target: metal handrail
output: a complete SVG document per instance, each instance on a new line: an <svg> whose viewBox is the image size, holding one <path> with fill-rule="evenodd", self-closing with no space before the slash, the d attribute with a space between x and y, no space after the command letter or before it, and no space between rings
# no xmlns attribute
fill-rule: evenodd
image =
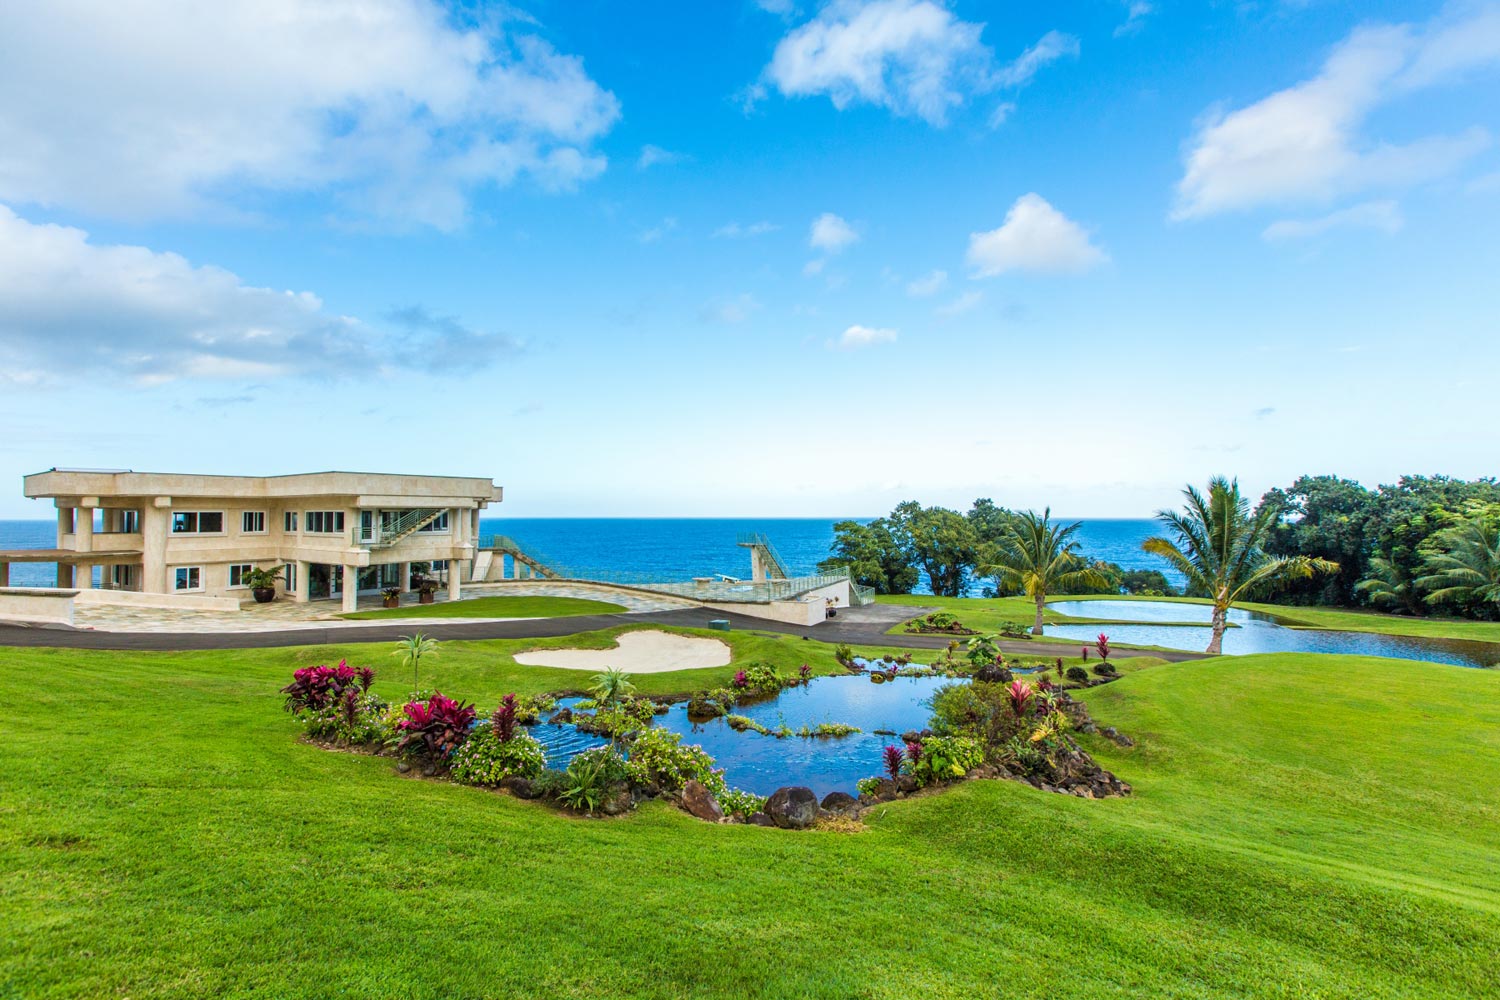
<svg viewBox="0 0 1500 1000"><path fill-rule="evenodd" d="M445 508L417 508L408 511L384 525L377 517L374 526L373 538L364 539L361 525L356 524L354 531L361 544L373 547L386 547L393 545L443 514Z"/></svg>

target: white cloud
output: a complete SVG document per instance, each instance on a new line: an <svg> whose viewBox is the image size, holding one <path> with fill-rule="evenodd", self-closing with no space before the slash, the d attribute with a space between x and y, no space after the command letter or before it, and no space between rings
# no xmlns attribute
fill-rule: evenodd
<svg viewBox="0 0 1500 1000"><path fill-rule="evenodd" d="M1404 226L1404 219L1395 201L1386 200L1362 203L1312 219L1282 220L1269 225L1262 233L1263 238L1270 242L1311 239L1334 229L1362 229L1394 234Z"/></svg>
<svg viewBox="0 0 1500 1000"><path fill-rule="evenodd" d="M683 154L671 151L652 144L643 145L637 161L637 168L643 170L660 165L673 165L681 162L686 158Z"/></svg>
<svg viewBox="0 0 1500 1000"><path fill-rule="evenodd" d="M750 107L772 86L787 98L826 95L839 110L855 103L866 103L941 126L970 96L1026 84L1042 65L1077 51L1077 39L1051 31L1010 65L999 66L991 49L981 41L984 24L960 20L944 4L930 0L832 0L813 19L789 31L778 44L760 80L742 94Z"/></svg>
<svg viewBox="0 0 1500 1000"><path fill-rule="evenodd" d="M666 235L678 229L678 220L674 217L666 217L656 224L641 231L638 237L638 241L643 244L651 244L659 241Z"/></svg>
<svg viewBox="0 0 1500 1000"><path fill-rule="evenodd" d="M1003 224L995 230L971 234L968 251L968 261L977 277L991 276L1014 270L1048 273L1076 273L1085 271L1108 259L1106 254L1092 244L1088 232L1058 211L1039 195L1029 193L1017 199L1008 212Z"/></svg>
<svg viewBox="0 0 1500 1000"><path fill-rule="evenodd" d="M976 290L970 290L960 295L953 300L934 309L934 315L945 318L949 318L967 313L979 305L983 299L983 293Z"/></svg>
<svg viewBox="0 0 1500 1000"><path fill-rule="evenodd" d="M1016 103L1012 101L1004 101L995 106L989 117L987 123L990 129L997 129L1005 123L1016 109Z"/></svg>
<svg viewBox="0 0 1500 1000"><path fill-rule="evenodd" d="M851 325L843 331L837 341L830 342L830 346L845 350L861 349L876 345L894 342L899 334L895 329L866 327L862 325Z"/></svg>
<svg viewBox="0 0 1500 1000"><path fill-rule="evenodd" d="M742 293L732 299L706 306L701 315L703 319L728 325L735 325L743 323L762 308L762 304L750 293Z"/></svg>
<svg viewBox="0 0 1500 1000"><path fill-rule="evenodd" d="M529 176L546 188L566 189L603 171L606 160L591 147L619 118L618 101L588 76L580 60L493 16L480 27L460 28L436 0L337 0L313 5L279 0L188 4L159 0L107 5L80 0L0 5L0 36L7 40L0 76L0 200L56 206L120 218L234 216L270 194L325 194L350 215L451 229L464 223L472 191Z"/></svg>
<svg viewBox="0 0 1500 1000"><path fill-rule="evenodd" d="M1426 136L1401 145L1367 139L1362 132L1371 113L1389 101L1448 80L1461 71L1500 60L1500 5L1488 4L1463 18L1441 18L1419 30L1408 26L1368 26L1356 30L1333 50L1317 76L1241 109L1211 114L1200 126L1189 146L1184 175L1178 185L1173 218L1190 219L1270 204L1325 201L1365 189L1406 185L1447 174L1490 143L1488 133L1477 127L1454 134Z"/></svg>
<svg viewBox="0 0 1500 1000"><path fill-rule="evenodd" d="M1066 56L1078 56L1081 44L1077 38L1054 30L1046 33L1037 43L1000 71L998 81L1006 87L1020 87L1030 82L1038 70L1050 63Z"/></svg>
<svg viewBox="0 0 1500 1000"><path fill-rule="evenodd" d="M1134 34L1141 29L1147 17L1154 13L1154 4L1145 0L1130 0L1127 4L1126 20L1114 29L1114 37L1122 37Z"/></svg>
<svg viewBox="0 0 1500 1000"><path fill-rule="evenodd" d="M385 334L354 318L330 313L315 294L253 287L226 269L194 265L179 255L136 246L94 244L81 229L31 223L0 204L0 369L27 374L29 381L70 380L89 375L157 382L180 378L266 378L298 374L336 377L377 372L390 365L430 370L472 366L486 356L517 350L521 344L508 338L478 333L417 306L395 311L387 318L395 329Z"/></svg>
<svg viewBox="0 0 1500 1000"><path fill-rule="evenodd" d="M736 239L753 237L767 234L777 230L781 227L764 220L742 226L739 222L730 222L714 231L713 236L720 238Z"/></svg>
<svg viewBox="0 0 1500 1000"><path fill-rule="evenodd" d="M814 277L822 273L826 266L827 260L819 257L808 261L803 267L802 272L803 276L808 277Z"/></svg>
<svg viewBox="0 0 1500 1000"><path fill-rule="evenodd" d="M908 294L915 297L928 297L936 294L946 286L948 279L947 271L938 269L909 283L906 289Z"/></svg>
<svg viewBox="0 0 1500 1000"><path fill-rule="evenodd" d="M856 229L838 215L825 212L814 220L810 228L809 239L809 247L830 254L837 254L850 245L858 241L859 235Z"/></svg>

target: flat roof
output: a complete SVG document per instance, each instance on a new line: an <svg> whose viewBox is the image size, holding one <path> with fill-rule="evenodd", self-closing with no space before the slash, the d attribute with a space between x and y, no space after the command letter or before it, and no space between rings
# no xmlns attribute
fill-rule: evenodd
<svg viewBox="0 0 1500 1000"><path fill-rule="evenodd" d="M249 499L335 496L369 498L372 505L406 499L435 501L439 506L484 504L503 501L503 490L488 477L435 476L404 473L367 473L332 471L262 476L184 473L160 473L55 468L23 477L23 493L29 497L163 497Z"/></svg>

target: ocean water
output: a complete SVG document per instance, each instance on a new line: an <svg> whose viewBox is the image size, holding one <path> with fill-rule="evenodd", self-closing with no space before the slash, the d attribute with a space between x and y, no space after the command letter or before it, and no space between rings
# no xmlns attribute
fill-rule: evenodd
<svg viewBox="0 0 1500 1000"><path fill-rule="evenodd" d="M673 581L720 574L749 578L750 552L735 543L741 532L761 532L768 537L794 575L814 574L818 562L828 557L837 519L743 518L483 518L481 524L482 535L509 535L543 562L587 576L646 578ZM1084 554L1132 569L1158 569L1176 577L1163 560L1140 551L1141 542L1157 531L1154 520L1085 520L1078 534ZM46 548L55 545L55 523L48 520L0 520L0 548ZM10 583L15 586L51 586L56 580L53 564L13 564Z"/></svg>

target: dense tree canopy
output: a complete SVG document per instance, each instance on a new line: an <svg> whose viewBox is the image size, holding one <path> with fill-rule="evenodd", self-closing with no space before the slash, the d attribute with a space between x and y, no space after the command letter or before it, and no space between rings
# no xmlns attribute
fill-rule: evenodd
<svg viewBox="0 0 1500 1000"><path fill-rule="evenodd" d="M864 525L850 519L834 524L835 536L831 558L818 563L820 572L828 572L847 567L854 582L886 594L908 594L914 589L920 578L920 572L911 564L911 555L888 521L882 517Z"/></svg>

